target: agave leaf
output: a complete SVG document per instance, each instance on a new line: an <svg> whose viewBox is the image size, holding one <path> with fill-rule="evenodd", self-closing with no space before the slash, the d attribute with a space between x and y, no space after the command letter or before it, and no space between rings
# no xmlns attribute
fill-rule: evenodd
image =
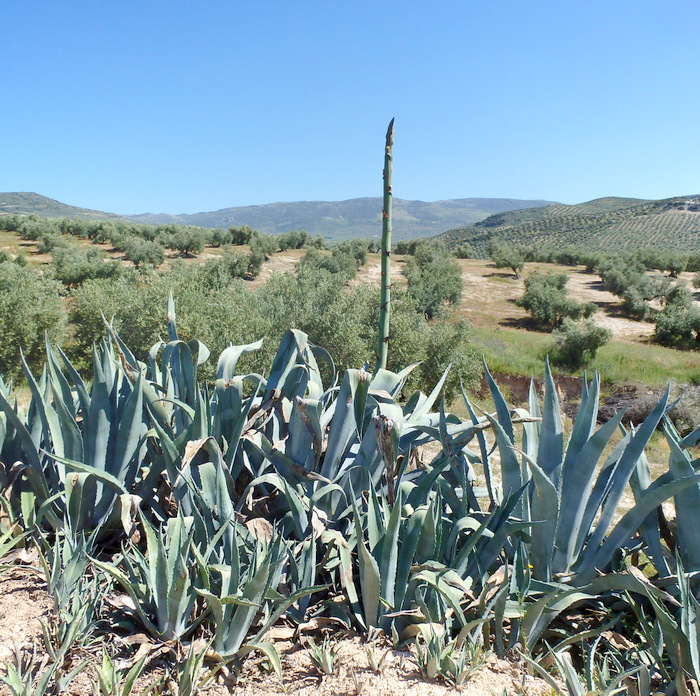
<svg viewBox="0 0 700 696"><path fill-rule="evenodd" d="M700 426L680 440L679 445L683 449L695 446L700 439Z"/></svg>
<svg viewBox="0 0 700 696"><path fill-rule="evenodd" d="M534 484L534 489L531 502L531 513L534 524L531 533L532 540L530 552L533 568L533 574L536 579L546 581L551 581L555 537L557 522L561 511L558 492L554 482L550 479L546 472L534 461L527 458Z"/></svg>
<svg viewBox="0 0 700 696"><path fill-rule="evenodd" d="M510 443L514 444L514 431L509 409L505 400L489 371L484 358L483 362L485 378L495 405L497 420Z"/></svg>
<svg viewBox="0 0 700 696"><path fill-rule="evenodd" d="M429 413L433 408L436 401L440 394L451 367L450 363L433 389L430 394L426 397L417 401L415 407L409 410L407 405L405 411L407 423L413 423Z"/></svg>
<svg viewBox="0 0 700 696"><path fill-rule="evenodd" d="M526 610L521 626L521 630L527 645L531 646L535 645L540 636L545 629L559 614L578 602L592 599L591 595L578 589L565 589L558 585L550 592L539 599Z"/></svg>
<svg viewBox="0 0 700 696"><path fill-rule="evenodd" d="M382 543L380 563L380 574L382 591L381 595L390 607L395 607L396 578L399 548L399 533L401 525L403 500L402 492L399 488L396 500L390 514Z"/></svg>
<svg viewBox="0 0 700 696"><path fill-rule="evenodd" d="M66 514L73 533L94 527L93 518L95 512L97 491L97 480L92 474L71 472L66 475Z"/></svg>
<svg viewBox="0 0 700 696"><path fill-rule="evenodd" d="M676 494L675 503L678 549L684 566L691 571L700 570L700 537L697 532L700 528L700 486L689 486ZM669 466L674 479L690 478L695 472L687 452L681 448L668 423L664 423L664 428L670 451Z"/></svg>
<svg viewBox="0 0 700 696"><path fill-rule="evenodd" d="M643 522L639 530L646 547L646 554L651 559L654 566L661 577L666 577L670 575L671 571L666 560L659 529L658 515L651 513ZM641 496L652 484L650 466L643 452L638 460L634 471L630 479L630 483L636 502Z"/></svg>
<svg viewBox="0 0 700 696"><path fill-rule="evenodd" d="M32 395L32 406L37 409L43 428L43 439L47 445L49 436L55 452L60 456L65 456L65 451L63 437L63 431L56 411L48 401L48 396L43 393L45 390L40 388L31 372L21 351L20 356L23 370ZM59 472L59 480L63 479Z"/></svg>
<svg viewBox="0 0 700 696"><path fill-rule="evenodd" d="M247 634L266 593L269 583L272 558L271 560L269 552L260 565L246 583L241 593L240 602L236 601L237 606L233 614L230 624L223 627L223 634L219 632L219 628L217 625L217 651L223 656L229 656L235 654L241 646Z"/></svg>
<svg viewBox="0 0 700 696"><path fill-rule="evenodd" d="M680 627L684 636L690 664L681 665L691 674L700 677L700 637L697 624L700 611L700 605L692 593L681 558L677 558L678 569L677 573L681 607L680 618Z"/></svg>
<svg viewBox="0 0 700 696"><path fill-rule="evenodd" d="M489 498L492 503L496 503L495 492L492 477L488 445L483 431L477 429L476 434L481 456L481 460L484 472ZM475 426L479 423L479 419L462 386L461 388L462 396L467 407L473 426Z"/></svg>
<svg viewBox="0 0 700 696"><path fill-rule="evenodd" d="M156 636L161 635L158 627L150 618L143 605L143 598L136 592L137 588L130 578L119 568L115 564L100 561L94 558L91 558L92 563L112 578L116 580L132 601L135 607L140 620L151 635Z"/></svg>
<svg viewBox="0 0 700 696"><path fill-rule="evenodd" d="M659 403L632 435L614 471L611 476L609 487L600 515L598 522L588 544L588 549L597 548L601 543L616 513L625 488L640 456L644 450L650 438L664 414L669 395L669 387ZM640 521L632 532L636 530L642 522ZM625 544L626 539L620 541Z"/></svg>
<svg viewBox="0 0 700 696"><path fill-rule="evenodd" d="M575 453L572 448L576 446L570 442L564 465L560 512L554 545L554 573L567 573L580 552L585 539L589 534L591 528L583 528L586 510L592 491L597 464L610 439L618 427L624 412L620 411L593 435ZM583 417L587 419L592 416L584 414L577 417L577 421ZM581 429L588 430L588 423Z"/></svg>
<svg viewBox="0 0 700 696"><path fill-rule="evenodd" d="M108 466L107 470L120 480L125 481L129 484L133 483L135 471L132 466L130 475L130 465L139 447L141 441L143 429L143 380L139 373L132 390L119 413L118 429L112 450L107 457Z"/></svg>
<svg viewBox="0 0 700 696"><path fill-rule="evenodd" d="M328 432L328 439L321 474L332 481L336 476L341 463L351 442L355 441L360 433L363 425L367 389L362 386L368 387L368 380L366 374L359 371L350 369L345 372L335 403L335 408Z"/></svg>
<svg viewBox="0 0 700 696"><path fill-rule="evenodd" d="M401 551L397 560L395 580L395 600L394 604L397 609L402 607L411 569L420 540L424 532L435 531L430 527L434 521L430 513L430 506L422 506L411 514L407 522L401 545Z"/></svg>
<svg viewBox="0 0 700 696"><path fill-rule="evenodd" d="M518 491L522 487L523 483L521 477L521 468L517 457L512 438L508 436L507 429L503 427L500 421L487 414L485 414L492 426L498 447L501 460L502 484L502 490L503 500L506 500ZM512 425L509 414L506 427L510 426L512 432Z"/></svg>
<svg viewBox="0 0 700 696"><path fill-rule="evenodd" d="M356 542L358 551L358 560L360 584L364 617L364 623L367 628L378 626L378 613L380 604L381 588L381 577L379 567L376 560L368 549L365 542L361 522L361 517L354 500L354 492L352 498L353 515L355 527Z"/></svg>
<svg viewBox="0 0 700 696"><path fill-rule="evenodd" d="M498 511L496 507L484 517L480 524L475 518L468 516L462 518L453 524L452 534L455 535L455 544L452 543L452 536L448 545L449 548L456 547L456 536L458 532L464 529L470 529L471 533L463 545L459 550L451 564L458 574L463 577L465 576L471 553L485 534L490 537L494 536L488 527Z"/></svg>
<svg viewBox="0 0 700 696"><path fill-rule="evenodd" d="M83 448L83 441L81 433L71 408L63 400L58 392L54 390L54 399L53 403L62 434L64 457L76 460L83 460L84 455Z"/></svg>
<svg viewBox="0 0 700 696"><path fill-rule="evenodd" d="M113 426L115 433L118 426L116 418L112 424L110 417L113 411L112 406L112 400L106 377L95 352L93 361L95 368L93 382L90 395L90 402L88 412L83 414L84 421L83 434L85 453L85 462L96 469L110 473L107 464L108 449Z"/></svg>
<svg viewBox="0 0 700 696"><path fill-rule="evenodd" d="M108 472L99 469L93 466L80 462L74 461L64 458L60 458L56 455L49 452L44 453L51 458L57 460L69 470L86 473L92 476L98 481L119 495L128 493L128 491L118 479Z"/></svg>
<svg viewBox="0 0 700 696"><path fill-rule="evenodd" d="M417 367L419 363L414 363L401 370L400 372L396 373L383 369L379 369L371 380L369 387L370 391L379 393L386 392L391 397L396 399L410 373Z"/></svg>
<svg viewBox="0 0 700 696"><path fill-rule="evenodd" d="M313 378L319 382L318 371L315 359L309 349L308 336L304 333L295 329L291 329L286 332L282 338L267 381L267 387L263 398L263 402L271 398L275 389L280 389L283 395L290 399L297 395L303 396L310 379L311 373L315 371ZM304 368L299 372L298 367ZM317 394L312 398L318 398Z"/></svg>
<svg viewBox="0 0 700 696"><path fill-rule="evenodd" d="M310 470L315 470L317 464L320 459L323 440L323 434L320 422L321 402L315 399L304 399L298 396L295 398L289 426L289 434L285 449L286 454L299 465Z"/></svg>
<svg viewBox="0 0 700 696"><path fill-rule="evenodd" d="M559 404L555 386L547 358L545 365L545 391L541 426L539 436L539 445L537 459L538 465L551 481L555 488L559 490L561 483L561 471L563 451L563 429Z"/></svg>
<svg viewBox="0 0 700 696"><path fill-rule="evenodd" d="M282 677L282 665L279 655L273 643L262 641L254 644L248 643L241 647L236 654L239 659L244 657L256 650L260 651L268 659L270 667L274 670L276 675L280 680Z"/></svg>
<svg viewBox="0 0 700 696"><path fill-rule="evenodd" d="M573 424L571 435L567 445L567 449L562 468L562 473L565 481L569 481L569 474L578 468L577 462L579 455L594 433L597 421L600 381L600 376L596 373L589 388L584 378L582 385L582 393L581 400L576 418Z"/></svg>
<svg viewBox="0 0 700 696"><path fill-rule="evenodd" d="M595 546L590 541L582 555L580 565L577 566L577 584L591 579L597 568L601 570L607 567L617 550L624 546L640 526L648 514L666 500L682 491L689 486L696 485L700 482L700 474L676 480L652 490L647 489L635 506L624 515L601 546Z"/></svg>
<svg viewBox="0 0 700 696"><path fill-rule="evenodd" d="M24 463L30 467L41 487L37 492L44 497L48 497L49 493L49 486L44 473L42 464L39 455L39 449L35 443L25 423L20 419L15 410L0 390L0 407L4 411L6 419L15 430L21 445L24 457Z"/></svg>

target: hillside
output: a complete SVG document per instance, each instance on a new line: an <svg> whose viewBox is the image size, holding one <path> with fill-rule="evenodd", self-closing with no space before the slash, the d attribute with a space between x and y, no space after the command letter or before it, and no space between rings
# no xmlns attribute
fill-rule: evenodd
<svg viewBox="0 0 700 696"><path fill-rule="evenodd" d="M438 237L452 247L467 241L479 256L485 256L488 239L495 238L519 244L544 246L551 245L563 246L570 245L583 246L590 250L610 251L642 247L669 247L681 250L700 250L700 195L692 195L654 201L624 198L603 198L576 205L555 204L543 207L498 213L476 223L451 230Z"/></svg>
<svg viewBox="0 0 700 696"><path fill-rule="evenodd" d="M18 214L22 215L35 214L41 217L61 217L101 219L116 219L121 217L115 214L68 205L55 200L35 193L25 192L0 192L0 215Z"/></svg>
<svg viewBox="0 0 700 696"><path fill-rule="evenodd" d="M227 208L218 211L184 215L148 214L125 216L134 221L159 224L173 223L215 228L246 225L265 233L274 234L302 229L313 235L321 235L331 242L353 237L373 237L381 234L381 221L382 199L368 197L335 202L310 201ZM434 202L412 201L395 198L393 202L393 218L394 236L396 240L433 236L458 225L472 224L495 213L548 205L549 201L533 201L510 199L473 198L438 201Z"/></svg>

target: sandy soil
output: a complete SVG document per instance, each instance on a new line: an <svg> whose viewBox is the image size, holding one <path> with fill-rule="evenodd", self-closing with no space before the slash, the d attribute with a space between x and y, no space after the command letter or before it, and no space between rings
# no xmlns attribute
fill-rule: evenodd
<svg viewBox="0 0 700 696"><path fill-rule="evenodd" d="M293 628L277 625L265 637L274 643L281 657L283 669L282 679L264 669L263 659L252 654L237 679L220 673L215 682L198 692L204 696L292 694L296 696L335 696L343 694L370 694L374 696L438 696L455 692L454 688L444 683L422 680L413 654L409 651L397 651L382 643L375 643L376 653L381 657L386 654L380 672L374 672L369 665L366 642L354 632L335 632L332 638L337 657L334 672L328 676L322 675L313 662L308 647L309 637L319 644L323 641L317 626L295 637ZM4 670L16 649L30 653L34 644L41 645L41 620L48 622L52 611L50 599L44 589L44 583L37 569L19 566L12 569L0 579L0 669ZM546 683L527 674L522 665L488 655L459 693L469 696L509 693L539 696L551 692ZM137 683L133 693L139 695L166 676L163 659L157 655L162 651L155 646L151 653L155 656ZM77 696L92 696L92 683L97 678L94 669L91 664L74 681L67 693ZM79 656L81 660L92 655L92 663L96 665L101 649L87 650ZM0 696L10 696L10 690L0 683ZM175 693L174 684L161 693ZM205 675L214 665L207 664Z"/></svg>
<svg viewBox="0 0 700 696"><path fill-rule="evenodd" d="M463 271L464 287L459 312L477 326L491 326L497 324L514 328L529 328L531 321L527 312L515 305L515 300L524 293L524 278L535 270L567 273L569 277L567 287L570 296L581 302L594 302L600 309L595 315L596 323L611 330L616 340L643 342L654 332L654 323L635 321L622 316L619 298L604 289L598 275L585 273L582 268L544 264L528 263L521 277L517 279L508 271L496 268L490 262L482 260L460 260Z"/></svg>

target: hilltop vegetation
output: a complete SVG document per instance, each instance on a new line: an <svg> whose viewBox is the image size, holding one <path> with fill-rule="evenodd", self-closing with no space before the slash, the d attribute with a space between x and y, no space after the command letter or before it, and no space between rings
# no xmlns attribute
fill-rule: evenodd
<svg viewBox="0 0 700 696"><path fill-rule="evenodd" d="M50 219L33 216L0 216L0 260L28 265L42 274L37 296L46 298L36 312L56 312L48 296L62 301L71 314L64 345L78 364L84 364L103 329L100 311L114 318L136 350L145 355L159 334L159 322L149 306L162 306L171 290L178 296L183 334L203 336L215 350L222 350L227 340L246 342L267 334L273 344L290 325L303 328L317 342L332 348L341 368L373 360L372 332L374 292L378 286L376 244L373 240L344 241L327 250L323 239L301 231L274 236L261 234L249 228L212 229L173 225L149 225L120 220ZM619 341L622 334L614 329L615 340L590 364L609 381L642 381L657 386L668 378L664 365L685 383L699 378L689 361L676 352L647 345L652 338L675 348L699 348L700 320L687 284L700 268L700 252L685 254L650 250L624 255L590 253L573 247L528 249L512 246L519 253L516 266L526 278L544 262L553 263L572 280L569 306L553 310L559 318L542 334L542 326L524 323L515 303L526 287L512 272L494 273L494 265L453 258L435 241L396 242L396 290L407 286L408 294L398 293L393 324L394 355L402 362L425 361L413 376L420 382L451 361L456 361L448 386L450 393L474 376L473 355L483 352L498 370L527 376L547 353L562 351L548 334L566 316L590 315L591 301L598 305L597 323L628 322L623 334L637 333L644 337L635 354L655 355L642 376ZM63 322L27 315L13 330L19 339L10 343L3 360L5 373L19 375L18 351L21 343L31 364L40 362L44 327L31 334L30 326L50 327L53 340L62 342ZM467 323L437 321L452 305L460 316L477 325L477 346ZM505 332L517 355L493 349L493 333ZM680 286L663 273L678 274L687 270ZM261 365L271 358L265 347L257 353ZM543 298L562 294L557 290L537 294L538 305ZM576 368L572 365L552 364L555 369L566 372ZM582 290L581 273L595 292ZM5 302L9 310L21 300L21 295ZM580 328L568 335L581 343ZM9 287L19 271L8 271ZM480 291L484 282L490 288L486 296ZM472 282L474 272L479 276L478 288ZM512 285L516 294L501 291ZM588 309L577 312L581 301Z"/></svg>
<svg viewBox="0 0 700 696"><path fill-rule="evenodd" d="M499 213L476 223L451 230L437 237L452 248L468 242L477 256L486 257L489 243L494 240L530 247L562 247L572 245L591 251L611 252L642 247L664 247L676 250L700 251L700 196L694 195L654 201L620 198L604 198L577 205L554 204L545 207Z"/></svg>

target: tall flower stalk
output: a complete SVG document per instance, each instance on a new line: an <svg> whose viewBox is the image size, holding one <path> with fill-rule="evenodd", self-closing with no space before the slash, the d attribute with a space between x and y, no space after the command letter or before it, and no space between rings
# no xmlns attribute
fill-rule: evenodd
<svg viewBox="0 0 700 696"><path fill-rule="evenodd" d="M375 371L386 368L388 352L391 291L391 281L390 277L391 263L392 201L392 184L394 119L392 119L387 130L383 176L384 187L382 219L383 223L381 253L381 288L379 330L376 353L377 357Z"/></svg>

